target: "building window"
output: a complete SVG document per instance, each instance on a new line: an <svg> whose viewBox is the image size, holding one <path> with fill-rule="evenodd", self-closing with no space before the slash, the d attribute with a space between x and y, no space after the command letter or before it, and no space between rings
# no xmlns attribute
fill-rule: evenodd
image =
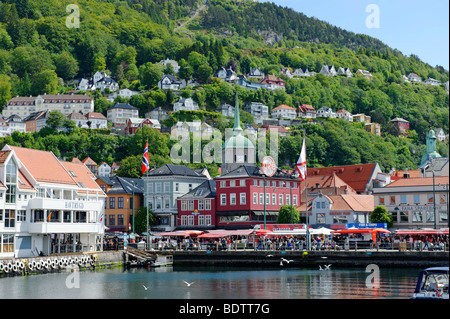
<svg viewBox="0 0 450 319"><path fill-rule="evenodd" d="M156 197L156 209L160 210L162 207L162 200L159 196L157 199Z"/></svg>
<svg viewBox="0 0 450 319"><path fill-rule="evenodd" d="M316 216L316 223L319 224L325 224L325 213L317 213Z"/></svg>
<svg viewBox="0 0 450 319"><path fill-rule="evenodd" d="M211 210L211 200L205 200L205 210Z"/></svg>
<svg viewBox="0 0 450 319"><path fill-rule="evenodd" d="M409 221L408 212L402 212L401 210L400 215L400 222L403 223L407 223Z"/></svg>
<svg viewBox="0 0 450 319"><path fill-rule="evenodd" d="M199 226L205 225L205 219L204 217L206 216L202 215L199 215L198 218L198 225L201 225Z"/></svg>
<svg viewBox="0 0 450 319"><path fill-rule="evenodd" d="M187 217L188 216L185 215L181 216L181 224L182 226L186 226L187 224Z"/></svg>
<svg viewBox="0 0 450 319"><path fill-rule="evenodd" d="M16 220L21 222L26 221L26 210L18 210L17 212L17 216Z"/></svg>
<svg viewBox="0 0 450 319"><path fill-rule="evenodd" d="M117 217L117 225L119 226L123 226L124 224L124 215L122 214L118 214Z"/></svg>
<svg viewBox="0 0 450 319"><path fill-rule="evenodd" d="M224 206L226 205L226 194L221 194L221 205Z"/></svg>
<svg viewBox="0 0 450 319"><path fill-rule="evenodd" d="M156 183L155 186L155 192L157 193L161 193L162 191L162 184L160 183Z"/></svg>
<svg viewBox="0 0 450 319"><path fill-rule="evenodd" d="M108 225L113 226L115 226L115 215L109 215L108 224Z"/></svg>
<svg viewBox="0 0 450 319"><path fill-rule="evenodd" d="M225 188L226 186L226 181L221 181L220 184L221 188Z"/></svg>
<svg viewBox="0 0 450 319"><path fill-rule="evenodd" d="M270 205L270 194L266 193L266 204L269 205Z"/></svg>
<svg viewBox="0 0 450 319"><path fill-rule="evenodd" d="M245 180L240 180L240 185L241 187L245 187L246 185Z"/></svg>
<svg viewBox="0 0 450 319"><path fill-rule="evenodd" d="M148 183L147 186L147 192L150 194L154 193L153 192L153 183Z"/></svg>
<svg viewBox="0 0 450 319"><path fill-rule="evenodd" d="M124 198L122 197L118 197L118 207L119 209L123 209L124 207Z"/></svg>
<svg viewBox="0 0 450 319"><path fill-rule="evenodd" d="M413 211L412 218L412 222L423 222L423 212L419 211Z"/></svg>
<svg viewBox="0 0 450 319"><path fill-rule="evenodd" d="M7 209L5 211L4 223L4 227L6 228L11 227L15 227L15 210L11 210Z"/></svg>
<svg viewBox="0 0 450 319"><path fill-rule="evenodd" d="M406 195L402 195L400 196L401 198L401 204L406 204Z"/></svg>
<svg viewBox="0 0 450 319"><path fill-rule="evenodd" d="M234 193L230 194L230 205L236 205L236 195L237 194Z"/></svg>
<svg viewBox="0 0 450 319"><path fill-rule="evenodd" d="M188 225L192 226L193 224L194 226L194 217L193 215L189 215L188 218Z"/></svg>
<svg viewBox="0 0 450 319"><path fill-rule="evenodd" d="M6 203L15 203L16 201L16 195L17 173L17 168L15 163L13 159L11 159L8 163L6 167L6 181L5 185L7 189L6 192L6 198L5 196Z"/></svg>
<svg viewBox="0 0 450 319"><path fill-rule="evenodd" d="M395 205L396 203L395 199L395 195L391 196L390 197L390 205Z"/></svg>
<svg viewBox="0 0 450 319"><path fill-rule="evenodd" d="M276 196L276 194L272 194L272 205L277 205Z"/></svg>
<svg viewBox="0 0 450 319"><path fill-rule="evenodd" d="M169 193L170 191L170 183L166 182L164 184L164 193Z"/></svg>
<svg viewBox="0 0 450 319"><path fill-rule="evenodd" d="M435 218L434 219L435 215L434 217L434 211L427 211L427 218L426 222L428 223L430 222L434 222Z"/></svg>
<svg viewBox="0 0 450 319"><path fill-rule="evenodd" d="M109 207L110 209L114 209L115 207L115 197L110 197L109 200Z"/></svg>
<svg viewBox="0 0 450 319"><path fill-rule="evenodd" d="M297 206L298 205L297 202L297 195L293 195L293 206Z"/></svg>
<svg viewBox="0 0 450 319"><path fill-rule="evenodd" d="M202 200L198 200L198 210L204 210L204 201Z"/></svg>
<svg viewBox="0 0 450 319"><path fill-rule="evenodd" d="M205 215L205 225L211 225L211 215Z"/></svg>
<svg viewBox="0 0 450 319"><path fill-rule="evenodd" d="M193 211L194 209L194 202L193 200L189 200L188 203L188 209L189 211Z"/></svg>
<svg viewBox="0 0 450 319"><path fill-rule="evenodd" d="M259 204L262 205L264 204L264 196L263 198L264 195L265 194L261 193L259 195Z"/></svg>
<svg viewBox="0 0 450 319"><path fill-rule="evenodd" d="M385 203L384 198L385 197L381 196L379 198L379 204L384 206Z"/></svg>
<svg viewBox="0 0 450 319"><path fill-rule="evenodd" d="M170 199L168 198L164 198L164 208L166 209L170 209Z"/></svg>
<svg viewBox="0 0 450 319"><path fill-rule="evenodd" d="M420 204L420 195L416 194L415 196L414 194L414 203L416 204Z"/></svg>
<svg viewBox="0 0 450 319"><path fill-rule="evenodd" d="M179 183L175 183L175 191L178 192L179 190Z"/></svg>
<svg viewBox="0 0 450 319"><path fill-rule="evenodd" d="M279 200L278 198L279 202L279 205L282 206L283 204L283 194L279 194Z"/></svg>
<svg viewBox="0 0 450 319"><path fill-rule="evenodd" d="M428 194L428 203L434 203L434 197L431 193L429 196Z"/></svg>
<svg viewBox="0 0 450 319"><path fill-rule="evenodd" d="M240 203L241 205L245 205L246 203L246 193L240 193Z"/></svg>
<svg viewBox="0 0 450 319"><path fill-rule="evenodd" d="M253 193L253 204L256 204L254 205L258 204L258 193Z"/></svg>
<svg viewBox="0 0 450 319"><path fill-rule="evenodd" d="M290 195L286 195L286 205L291 205L290 199Z"/></svg>
<svg viewBox="0 0 450 319"><path fill-rule="evenodd" d="M234 180L230 180L230 187L235 187L236 185L236 181Z"/></svg>
<svg viewBox="0 0 450 319"><path fill-rule="evenodd" d="M183 200L181 202L181 210L183 211L187 211L187 201Z"/></svg>

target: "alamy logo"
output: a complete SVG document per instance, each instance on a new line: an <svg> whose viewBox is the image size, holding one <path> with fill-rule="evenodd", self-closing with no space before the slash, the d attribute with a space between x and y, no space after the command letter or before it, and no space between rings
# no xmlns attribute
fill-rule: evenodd
<svg viewBox="0 0 450 319"><path fill-rule="evenodd" d="M80 282L79 267L76 265L70 265L66 268L66 272L69 272L69 275L66 277L65 284L68 289L79 288L80 288Z"/></svg>
<svg viewBox="0 0 450 319"><path fill-rule="evenodd" d="M380 9L378 5L374 4L370 4L366 6L366 13L370 13L367 17L365 23L367 28L380 28Z"/></svg>
<svg viewBox="0 0 450 319"><path fill-rule="evenodd" d="M367 276L366 281L366 287L370 289L377 289L380 287L380 283L379 279L380 275L380 271L378 266L374 264L368 264L366 268L365 272L371 273Z"/></svg>
<svg viewBox="0 0 450 319"><path fill-rule="evenodd" d="M80 16L79 9L78 5L74 4L70 4L66 6L66 12L68 13L70 12L71 13L66 19L66 27L69 28L79 28L80 26Z"/></svg>

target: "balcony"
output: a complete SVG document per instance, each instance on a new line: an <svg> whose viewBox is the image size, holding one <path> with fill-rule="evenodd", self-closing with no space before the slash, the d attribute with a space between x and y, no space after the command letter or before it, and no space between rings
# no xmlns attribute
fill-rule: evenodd
<svg viewBox="0 0 450 319"><path fill-rule="evenodd" d="M73 223L51 222L36 222L34 223L28 223L28 232L34 234L64 233L94 233L99 234L104 233L103 224L99 222L93 223Z"/></svg>

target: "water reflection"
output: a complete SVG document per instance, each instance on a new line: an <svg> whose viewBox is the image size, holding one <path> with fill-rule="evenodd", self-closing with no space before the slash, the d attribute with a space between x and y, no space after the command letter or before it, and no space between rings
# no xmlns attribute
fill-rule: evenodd
<svg viewBox="0 0 450 319"><path fill-rule="evenodd" d="M68 288L66 284L67 273L36 275L25 277L0 278L0 298L26 298L30 299L47 298L69 299L74 298L103 299L245 299L335 299L392 298L408 299L412 295L420 269L380 269L379 288L366 288L367 274L364 269L333 269L329 271L321 271L314 269L304 269L264 270L205 268L201 269L177 268L162 268L157 270L139 269L124 270L115 269L78 273L79 288ZM185 282L194 282L190 287Z"/></svg>

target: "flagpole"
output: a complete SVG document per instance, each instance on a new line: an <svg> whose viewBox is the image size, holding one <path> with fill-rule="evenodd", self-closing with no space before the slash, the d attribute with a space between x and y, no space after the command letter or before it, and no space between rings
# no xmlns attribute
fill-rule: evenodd
<svg viewBox="0 0 450 319"><path fill-rule="evenodd" d="M147 235L146 238L147 246L147 250L150 250L149 235L149 212L148 197L147 193L148 190L145 186L147 198L146 199L147 212L146 217L146 231ZM148 175L149 169L147 169L146 174L147 178L146 183L148 179ZM148 140L147 138L147 144L145 145L148 145Z"/></svg>
<svg viewBox="0 0 450 319"><path fill-rule="evenodd" d="M307 190L307 175L308 177L307 170L307 166L305 166L305 191L306 215L306 230L307 242L306 240L307 246L307 250L310 250L311 246L310 240L309 223L308 206L308 202L307 195L308 197ZM306 144L306 131L304 128L304 139L303 143ZM306 146L305 144L305 148L306 150Z"/></svg>

